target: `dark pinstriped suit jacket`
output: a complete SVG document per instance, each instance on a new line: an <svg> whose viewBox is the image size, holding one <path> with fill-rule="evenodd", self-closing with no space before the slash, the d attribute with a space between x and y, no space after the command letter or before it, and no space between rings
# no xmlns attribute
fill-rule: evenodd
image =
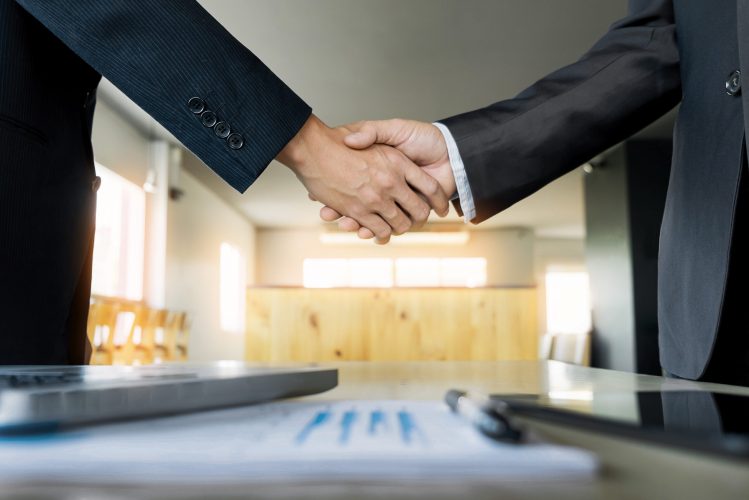
<svg viewBox="0 0 749 500"><path fill-rule="evenodd" d="M660 239L658 301L661 363L670 373L687 378L699 378L710 359L723 309L739 181L742 170L742 149L749 112L749 92L727 94L727 80L737 69L749 76L749 0L631 0L631 15L614 25L581 60L544 78L515 98L444 120L457 141L475 200L479 222L502 210L644 127L682 101L674 136L674 159Z"/></svg>
<svg viewBox="0 0 749 500"><path fill-rule="evenodd" d="M90 286L90 257L94 219L95 193L92 186L95 176L90 139L96 88L103 74L235 188L243 192L296 133L310 115L311 109L193 0L0 0L0 363L82 363L84 359L86 313ZM242 139L242 148L235 149L187 107L188 100L197 96Z"/></svg>

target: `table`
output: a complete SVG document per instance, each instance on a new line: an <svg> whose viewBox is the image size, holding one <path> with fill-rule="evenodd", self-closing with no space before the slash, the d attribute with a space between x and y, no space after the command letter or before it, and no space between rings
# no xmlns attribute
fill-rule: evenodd
<svg viewBox="0 0 749 500"><path fill-rule="evenodd" d="M679 499L749 499L749 465L738 461L666 448L529 421L527 425L556 441L586 448L597 453L603 464L602 475L591 481L538 482L521 481L499 485L461 484L436 489L428 484L347 484L255 485L250 488L145 488L124 484L116 487L94 488L85 486L21 485L0 492L0 498L158 498L418 498L485 498L579 500L604 498L608 500L636 498ZM749 395L749 388L725 386L581 367L546 361L499 362L350 362L330 364L340 369L339 386L331 391L310 397L317 400L376 399L441 399L446 389L453 387L473 389L488 393L536 393L552 391L585 401L598 394L639 390L683 390L698 389ZM620 411L616 407L603 411Z"/></svg>

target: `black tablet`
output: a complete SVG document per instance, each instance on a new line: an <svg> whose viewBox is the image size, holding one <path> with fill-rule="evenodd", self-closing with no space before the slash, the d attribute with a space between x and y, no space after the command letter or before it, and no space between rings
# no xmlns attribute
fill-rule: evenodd
<svg viewBox="0 0 749 500"><path fill-rule="evenodd" d="M511 415L618 436L740 459L749 461L749 396L734 395L702 391L647 391L623 393L590 393L530 395L492 395L491 400L505 402Z"/></svg>

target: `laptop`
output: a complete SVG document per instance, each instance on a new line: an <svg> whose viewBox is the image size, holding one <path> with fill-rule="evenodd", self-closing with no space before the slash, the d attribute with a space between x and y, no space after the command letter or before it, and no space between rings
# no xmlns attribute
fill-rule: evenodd
<svg viewBox="0 0 749 500"><path fill-rule="evenodd" d="M337 384L337 370L309 365L278 366L235 362L218 362L203 364L163 364L143 366L11 366L0 367L0 433L48 432L64 427L118 420L166 415L257 403L278 399L315 394L334 388Z"/></svg>

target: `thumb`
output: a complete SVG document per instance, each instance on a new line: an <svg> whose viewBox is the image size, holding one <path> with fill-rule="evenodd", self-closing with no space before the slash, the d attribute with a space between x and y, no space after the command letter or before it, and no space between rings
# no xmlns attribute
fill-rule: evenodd
<svg viewBox="0 0 749 500"><path fill-rule="evenodd" d="M375 144L385 144L395 146L395 132L394 128L389 121L366 121L348 126L353 132L344 138L344 143L349 147L355 149L365 149Z"/></svg>
<svg viewBox="0 0 749 500"><path fill-rule="evenodd" d="M344 144L349 147L355 149L365 149L375 144L377 137L376 132L370 128L364 127L356 131L351 133L344 138Z"/></svg>

